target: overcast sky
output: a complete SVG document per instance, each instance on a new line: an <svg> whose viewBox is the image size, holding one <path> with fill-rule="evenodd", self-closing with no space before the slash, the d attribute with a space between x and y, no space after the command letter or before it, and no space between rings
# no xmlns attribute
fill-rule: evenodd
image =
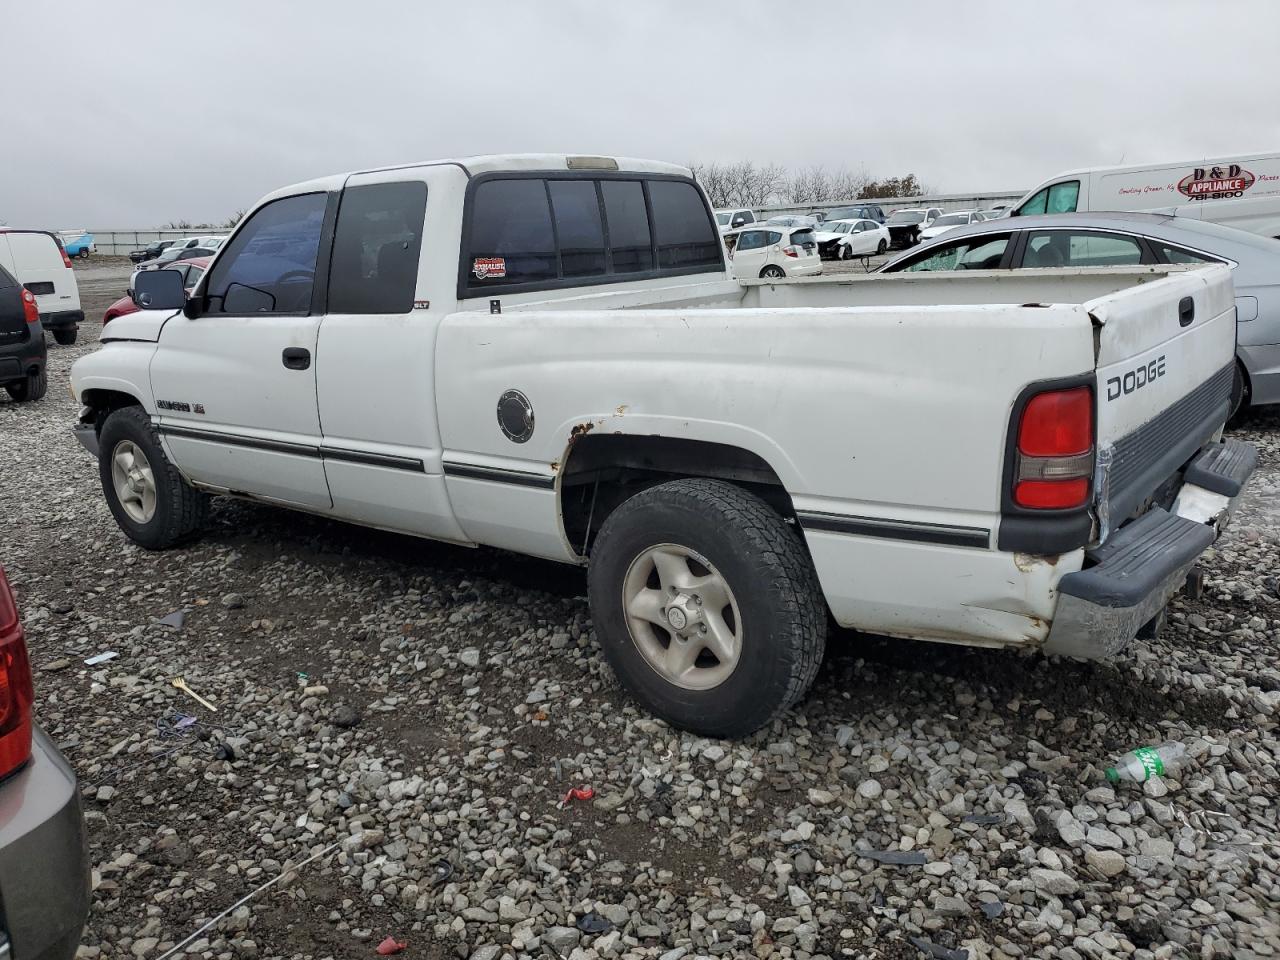
<svg viewBox="0 0 1280 960"><path fill-rule="evenodd" d="M862 168L875 177L915 172L928 186L948 192L1026 188L1066 168L1122 162L1169 161L1280 148L1280 74L1275 70L1280 4L1269 2L918 2L668 2L664 0L417 3L385 0L221 0L133 5L73 0L3 0L6 130L0 172L0 222L57 229L149 227L172 220L219 221L278 186L323 174L406 161L493 152L555 151L626 155L683 162L739 160Z"/></svg>

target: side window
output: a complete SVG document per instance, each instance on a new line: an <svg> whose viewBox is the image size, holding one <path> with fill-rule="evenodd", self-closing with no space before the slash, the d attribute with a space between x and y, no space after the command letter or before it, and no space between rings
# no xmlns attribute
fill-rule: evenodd
<svg viewBox="0 0 1280 960"><path fill-rule="evenodd" d="M741 234L735 248L740 251L758 249L765 245L765 233L762 231L755 230L753 231L747 231Z"/></svg>
<svg viewBox="0 0 1280 960"><path fill-rule="evenodd" d="M1052 185L1048 190L1047 213L1067 213L1076 211L1080 186L1079 181L1073 180Z"/></svg>
<svg viewBox="0 0 1280 960"><path fill-rule="evenodd" d="M328 198L326 192L280 198L257 210L228 244L212 271L207 289L207 314L309 313L322 225Z"/></svg>
<svg viewBox="0 0 1280 960"><path fill-rule="evenodd" d="M660 268L677 268L711 266L719 266L721 262L720 245L700 193L690 182L653 180L648 183L658 250L658 264Z"/></svg>
<svg viewBox="0 0 1280 960"><path fill-rule="evenodd" d="M1042 214L1046 212L1048 190L1046 189L1039 191L1018 208L1016 212L1021 215L1031 215Z"/></svg>
<svg viewBox="0 0 1280 960"><path fill-rule="evenodd" d="M653 269L651 239L643 187L639 181L603 180L600 185L605 204L613 273L645 272Z"/></svg>
<svg viewBox="0 0 1280 960"><path fill-rule="evenodd" d="M1010 234L996 236L982 236L954 242L937 249L928 256L900 268L903 272L927 272L966 269L988 270L998 269L1009 242Z"/></svg>
<svg viewBox="0 0 1280 960"><path fill-rule="evenodd" d="M743 217L745 223L753 223L757 220L754 215L751 211L747 210L742 212Z"/></svg>
<svg viewBox="0 0 1280 960"><path fill-rule="evenodd" d="M1141 246L1135 238L1109 234L1063 231L1044 231L1029 233L1022 267L1090 267L1140 264L1142 257Z"/></svg>
<svg viewBox="0 0 1280 960"><path fill-rule="evenodd" d="M409 312L413 306L426 203L426 185L421 182L394 182L347 187L343 192L338 212L330 274L329 311L333 313L362 314L400 314Z"/></svg>
<svg viewBox="0 0 1280 960"><path fill-rule="evenodd" d="M1153 241L1148 237L1148 242L1154 245L1159 257L1163 262L1171 264L1183 264L1213 262L1220 262L1211 257L1196 253L1177 247Z"/></svg>
<svg viewBox="0 0 1280 960"><path fill-rule="evenodd" d="M782 237L781 232L769 231L766 235L766 245L776 245L781 241Z"/></svg>
<svg viewBox="0 0 1280 960"><path fill-rule="evenodd" d="M536 178L487 180L477 185L473 197L466 268L470 285L479 287L557 279L557 260L547 188L544 180Z"/></svg>
<svg viewBox="0 0 1280 960"><path fill-rule="evenodd" d="M550 192L561 260L563 277L603 276L606 268L603 227L595 180L551 180L548 184Z"/></svg>
<svg viewBox="0 0 1280 960"><path fill-rule="evenodd" d="M188 288L194 287L199 281L204 272L203 268L192 266L187 273L184 286Z"/></svg>

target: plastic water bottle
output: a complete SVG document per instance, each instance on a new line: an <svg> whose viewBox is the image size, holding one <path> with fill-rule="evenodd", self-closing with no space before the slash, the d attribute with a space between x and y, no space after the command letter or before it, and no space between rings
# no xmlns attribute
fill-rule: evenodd
<svg viewBox="0 0 1280 960"><path fill-rule="evenodd" d="M1116 764L1105 771L1107 779L1113 783L1121 781L1143 782L1154 777L1159 777L1173 772L1182 764L1186 754L1186 746L1179 742L1167 742L1155 747L1140 747L1120 757Z"/></svg>

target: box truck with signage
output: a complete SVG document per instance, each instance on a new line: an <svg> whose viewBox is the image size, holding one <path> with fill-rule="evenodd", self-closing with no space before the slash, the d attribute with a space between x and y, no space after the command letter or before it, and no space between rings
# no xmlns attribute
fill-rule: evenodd
<svg viewBox="0 0 1280 960"><path fill-rule="evenodd" d="M1063 173L1033 188L1011 211L1011 216L1092 211L1132 211L1164 213L1205 220L1270 237L1280 237L1280 152L1164 164L1085 169Z"/></svg>

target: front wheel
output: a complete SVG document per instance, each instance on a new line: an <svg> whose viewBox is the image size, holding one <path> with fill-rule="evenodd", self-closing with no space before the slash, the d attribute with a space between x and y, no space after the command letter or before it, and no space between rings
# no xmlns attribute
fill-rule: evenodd
<svg viewBox="0 0 1280 960"><path fill-rule="evenodd" d="M110 509L122 530L139 545L154 550L170 548L189 538L203 526L208 514L208 496L191 487L167 458L148 415L140 407L132 406L112 411L102 426L99 441L100 480Z"/></svg>
<svg viewBox="0 0 1280 960"><path fill-rule="evenodd" d="M52 330L53 339L60 345L67 346L73 345L76 342L78 334L78 328L74 327L64 328Z"/></svg>
<svg viewBox="0 0 1280 960"><path fill-rule="evenodd" d="M850 245L844 243L840 248L840 259L844 261L851 260L853 256Z"/></svg>
<svg viewBox="0 0 1280 960"><path fill-rule="evenodd" d="M47 371L43 367L38 370L30 373L21 381L6 386L6 391L14 402L26 402L39 400L43 398L47 391Z"/></svg>
<svg viewBox="0 0 1280 960"><path fill-rule="evenodd" d="M84 247L78 252L78 256L80 259L87 260L90 258L90 251L88 247Z"/></svg>
<svg viewBox="0 0 1280 960"><path fill-rule="evenodd" d="M760 498L729 483L703 479L682 479L654 486L627 500L608 517L593 546L589 569L589 594L592 616L604 655L625 688L646 708L679 728L710 737L742 737L760 728L798 701L813 683L824 652L827 625L826 609L813 566L798 532Z"/></svg>
<svg viewBox="0 0 1280 960"><path fill-rule="evenodd" d="M761 271L760 278L771 279L782 279L786 277L785 271L780 266L774 265L768 265Z"/></svg>

